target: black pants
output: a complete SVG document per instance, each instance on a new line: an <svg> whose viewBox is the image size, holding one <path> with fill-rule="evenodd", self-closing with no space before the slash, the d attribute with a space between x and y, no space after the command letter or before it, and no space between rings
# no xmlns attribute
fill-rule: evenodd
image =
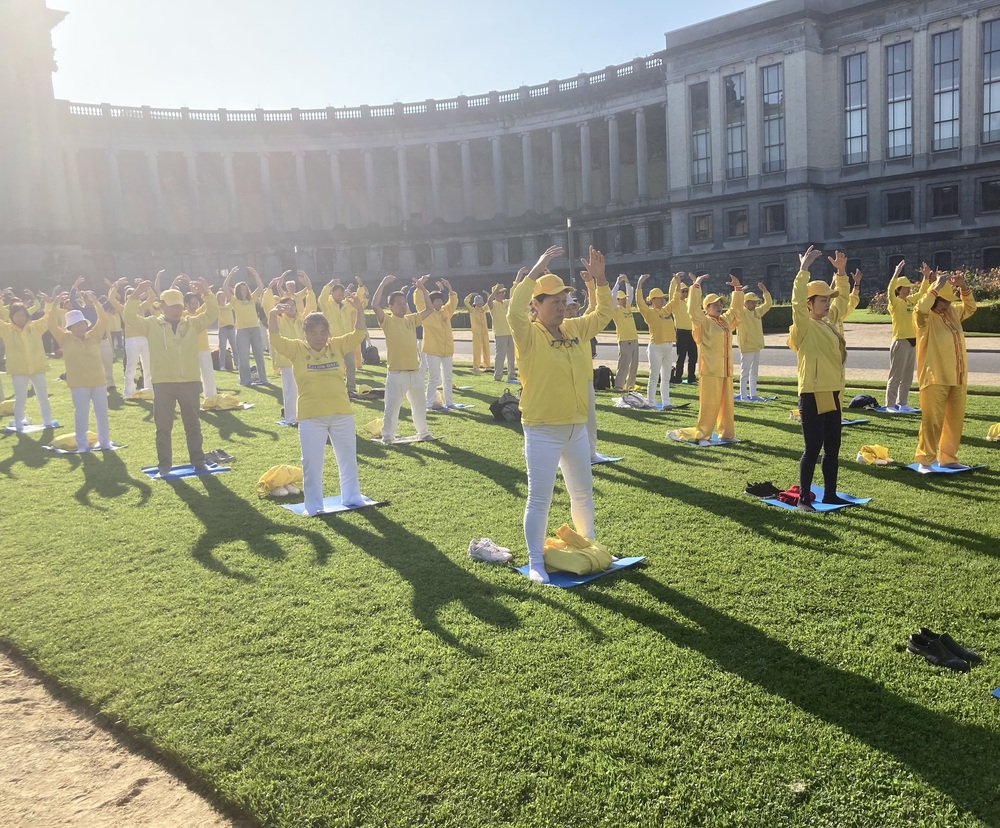
<svg viewBox="0 0 1000 828"><path fill-rule="evenodd" d="M677 336L677 360L671 378L672 382L678 383L683 379L685 358L688 360L687 378L689 383L693 383L695 379L695 374L698 357L698 349L691 330L678 328L676 332Z"/></svg>
<svg viewBox="0 0 1000 828"><path fill-rule="evenodd" d="M179 407L186 438L189 459L191 464L197 466L205 463L202 435L200 423L200 396L202 387L200 382L173 382L153 384L154 399L153 404L154 421L156 429L156 444L158 467L162 470L169 470L172 466L172 431L175 414L175 407Z"/></svg>
<svg viewBox="0 0 1000 828"><path fill-rule="evenodd" d="M822 470L824 482L824 497L836 494L842 428L841 424L842 416L839 392L834 392L835 410L822 414L817 413L815 393L802 393L799 398L799 408L805 448L800 460L799 479L799 489L802 494L810 491L816 464L822 450Z"/></svg>

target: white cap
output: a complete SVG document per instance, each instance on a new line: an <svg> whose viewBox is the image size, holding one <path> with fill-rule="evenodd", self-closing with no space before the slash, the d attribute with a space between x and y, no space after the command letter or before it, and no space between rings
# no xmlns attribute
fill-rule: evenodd
<svg viewBox="0 0 1000 828"><path fill-rule="evenodd" d="M68 311L65 318L65 324L67 329L78 323L87 321L82 311L77 309Z"/></svg>

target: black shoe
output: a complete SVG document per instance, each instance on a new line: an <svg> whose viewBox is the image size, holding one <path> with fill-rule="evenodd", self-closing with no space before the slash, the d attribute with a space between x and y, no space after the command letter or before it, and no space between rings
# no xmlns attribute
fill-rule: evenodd
<svg viewBox="0 0 1000 828"><path fill-rule="evenodd" d="M781 491L770 481L765 482L748 483L745 489L745 493L762 498L771 498L777 496Z"/></svg>
<svg viewBox="0 0 1000 828"><path fill-rule="evenodd" d="M941 634L935 633L928 628L920 627L919 634L930 641L939 640L949 652L961 659L968 662L972 666L979 665L982 661L982 657L978 654L961 646L947 633Z"/></svg>
<svg viewBox="0 0 1000 828"><path fill-rule="evenodd" d="M919 634L911 634L906 649L911 653L923 656L930 664L962 672L968 672L970 668L969 663L948 650L940 639L931 639Z"/></svg>
<svg viewBox="0 0 1000 828"><path fill-rule="evenodd" d="M824 494L822 501L824 504L835 505L851 505L851 501L846 500L835 494L829 495Z"/></svg>

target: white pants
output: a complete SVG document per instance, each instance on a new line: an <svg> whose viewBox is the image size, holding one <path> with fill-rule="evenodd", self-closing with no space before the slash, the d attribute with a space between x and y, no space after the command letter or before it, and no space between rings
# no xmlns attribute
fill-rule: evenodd
<svg viewBox="0 0 1000 828"><path fill-rule="evenodd" d="M92 405L95 416L99 448L109 448L111 444L109 433L107 390L106 386L94 386L92 387L75 387L70 389L74 408L74 420L77 451L84 451L89 450L89 441L87 436L90 410Z"/></svg>
<svg viewBox="0 0 1000 828"><path fill-rule="evenodd" d="M454 406L453 394L452 357L444 357L427 354L428 375L426 397L426 407L432 407L439 380L443 387L443 398L446 406Z"/></svg>
<svg viewBox="0 0 1000 828"><path fill-rule="evenodd" d="M113 374L113 363L114 357L112 344L109 337L105 336L101 341L100 346L100 352L105 372L106 388L115 388L115 382Z"/></svg>
<svg viewBox="0 0 1000 828"><path fill-rule="evenodd" d="M596 409L596 394L593 382L588 383L589 405L589 411L587 425L587 430L591 456L591 460L595 458L597 453L597 432Z"/></svg>
<svg viewBox="0 0 1000 828"><path fill-rule="evenodd" d="M580 425L524 426L525 444L524 449L528 480L528 492L523 524L530 564L535 567L542 566L544 545L557 468L561 468L570 499L572 519L577 532L589 538L594 538L594 507L592 474L586 426Z"/></svg>
<svg viewBox="0 0 1000 828"><path fill-rule="evenodd" d="M647 352L649 367L649 381L647 391L647 403L655 406L656 400L657 384L659 384L662 402L664 406L670 405L669 379L676 353L675 343L671 342L655 344L650 342L647 348Z"/></svg>
<svg viewBox="0 0 1000 828"><path fill-rule="evenodd" d="M741 352L740 357L741 361L740 366L741 370L740 379L740 396L744 398L748 397L752 398L757 396L757 380L758 376L760 352Z"/></svg>
<svg viewBox="0 0 1000 828"><path fill-rule="evenodd" d="M389 371L386 378L385 407L382 433L383 439L391 440L396 437L400 410L404 397L408 400L412 411L412 417L418 436L425 437L429 435L427 424L424 385L422 371Z"/></svg>
<svg viewBox="0 0 1000 828"><path fill-rule="evenodd" d="M505 365L507 370L508 380L512 380L516 379L516 374L513 337L512 335L497 335L495 338L495 363L494 378L498 381L502 379Z"/></svg>
<svg viewBox="0 0 1000 828"><path fill-rule="evenodd" d="M52 423L50 406L48 398L46 377L44 373L30 375L11 375L11 379L14 389L14 421L16 427L20 427L24 422L28 388L29 383L34 390L44 426Z"/></svg>
<svg viewBox="0 0 1000 828"><path fill-rule="evenodd" d="M310 418L300 421L298 430L302 454L304 505L306 513L311 516L323 509L323 473L327 441L332 444L338 468L342 502L346 505L359 505L362 498L359 481L357 458L357 439L353 414Z"/></svg>
<svg viewBox="0 0 1000 828"><path fill-rule="evenodd" d="M214 374L214 366L211 351L199 351L199 358L201 379L203 388L203 394L205 398L214 396L218 394Z"/></svg>
<svg viewBox="0 0 1000 828"><path fill-rule="evenodd" d="M293 423L297 422L297 385L294 376L293 368L290 366L280 368L280 373L282 389L284 414L284 419L286 423Z"/></svg>
<svg viewBox="0 0 1000 828"><path fill-rule="evenodd" d="M141 361L144 380L144 388L151 390L153 380L150 368L149 346L146 337L127 337L125 341L124 396L128 397L133 395L136 391L135 378L137 367Z"/></svg>

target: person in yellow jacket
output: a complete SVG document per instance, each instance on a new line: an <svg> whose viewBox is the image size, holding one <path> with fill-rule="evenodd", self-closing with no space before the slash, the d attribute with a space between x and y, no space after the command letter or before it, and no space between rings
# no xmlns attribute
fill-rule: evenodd
<svg viewBox="0 0 1000 828"><path fill-rule="evenodd" d="M793 322L788 343L797 356L799 407L804 446L799 466L800 511L815 511L807 496L810 491L817 462L822 451L822 471L824 483L822 503L841 504L845 502L836 494L842 429L842 398L845 385L846 344L843 336L831 320L841 316L846 304L846 297L838 294L823 280L810 280L809 268L822 253L811 246L800 257L800 269L793 282L791 302Z"/></svg>
<svg viewBox="0 0 1000 828"><path fill-rule="evenodd" d="M200 418L200 395L199 336L218 319L218 305L205 280L194 280L190 285L192 291L199 294L207 306L206 311L193 318L184 319L184 296L178 289L164 290L160 297L161 312L158 316L140 317L140 308L149 295L153 285L147 281L141 282L125 304L125 322L146 337L149 344L151 367L156 380L153 386L157 460L160 476L172 469L172 431L175 408L179 407L185 432L190 463L197 470L204 470L205 464Z"/></svg>
<svg viewBox="0 0 1000 828"><path fill-rule="evenodd" d="M758 287L764 300L749 292L744 292L744 306L738 317L737 336L741 362L740 386L738 400L749 401L761 401L757 394L757 383L759 368L759 356L765 345L762 323L763 316L769 311L773 304L772 299L763 282L759 282Z"/></svg>
<svg viewBox="0 0 1000 828"><path fill-rule="evenodd" d="M674 320L676 331L676 340L677 360L670 377L670 382L674 383L697 384L696 367L698 360L698 347L693 336L691 319L687 309L687 303L689 292L689 287L676 276L669 287L669 298L672 302L676 297L680 300L674 308ZM683 378L685 361L687 362L687 378Z"/></svg>
<svg viewBox="0 0 1000 828"><path fill-rule="evenodd" d="M405 292L395 291L388 296L388 314L382 310L381 303L385 290L397 280L395 276L387 275L378 286L372 301L375 316L385 335L387 369L382 441L390 445L396 438L399 414L404 396L409 400L418 438L426 439L431 437L427 424L423 375L420 352L417 342L416 331L421 322L434 312L426 287L429 274L415 281L413 289L422 295L423 311L410 313Z"/></svg>
<svg viewBox="0 0 1000 828"><path fill-rule="evenodd" d="M506 296L506 287L500 283L493 287L493 291L487 301L488 311L493 323L495 346L494 377L495 381L502 381L505 367L507 372L507 382L512 384L517 382L514 344L509 325L507 321L508 303Z"/></svg>
<svg viewBox="0 0 1000 828"><path fill-rule="evenodd" d="M487 316L487 310L483 296L479 294L471 294L464 299L464 305L468 312L472 334L472 349L473 371L477 372L490 370L489 330Z"/></svg>
<svg viewBox="0 0 1000 828"><path fill-rule="evenodd" d="M521 407L528 481L524 526L531 580L547 583L543 551L557 468L561 468L570 499L572 517L577 533L595 539L591 452L587 429L590 401L588 388L594 377L589 342L611 320L612 304L603 254L591 247L588 260L581 260L586 270L583 280L596 283L596 303L587 314L575 319L565 319L567 295L573 289L547 270L550 262L563 255L562 247L549 247L523 278L520 273L511 294L508 317L517 351L518 368L522 384Z"/></svg>
<svg viewBox="0 0 1000 828"><path fill-rule="evenodd" d="M216 396L218 392L214 372L214 367L207 327L199 335L198 345L199 367L202 386L202 393L205 398ZM189 319L206 312L209 306L203 302L199 294L190 291L190 278L185 276L183 280L188 291L184 295L185 312L183 317Z"/></svg>
<svg viewBox="0 0 1000 828"><path fill-rule="evenodd" d="M962 466L957 459L966 408L968 376L966 343L962 322L976 312L977 305L963 274L940 273L931 288L916 304L915 319L917 338L916 360L920 395L921 423L915 457L922 473L929 472L936 461L943 467L957 468Z"/></svg>
<svg viewBox="0 0 1000 828"><path fill-rule="evenodd" d="M55 428L59 424L52 419L48 397L46 380L47 362L42 335L48 328L48 318L53 306L44 294L39 294L43 313L41 317L34 320L30 319L29 310L22 302L14 301L8 308L9 321L0 320L0 335L6 347L6 367L14 388L14 427L19 433L24 429L27 394L29 385L33 388L39 407L43 423L46 428Z"/></svg>
<svg viewBox="0 0 1000 828"><path fill-rule="evenodd" d="M263 354L263 339L257 314L256 305L263 295L265 286L260 276L254 268L247 266L247 270L256 282L256 287L252 292L247 283L242 281L232 285L232 281L239 268L234 268L227 276L223 285L233 311L235 320L237 351L236 355L240 386L251 386L251 368L250 364L251 352L257 368L257 382L264 385L267 381L267 377Z"/></svg>
<svg viewBox="0 0 1000 828"><path fill-rule="evenodd" d="M892 337L889 355L889 365L885 403L885 408L910 413L916 410L908 405L909 393L913 380L916 362L916 332L914 324L914 311L917 301L929 290L932 283L931 270L925 261L922 267L923 281L915 293L914 286L902 273L906 263L902 259L896 267L887 289L888 310L892 321Z"/></svg>
<svg viewBox="0 0 1000 828"><path fill-rule="evenodd" d="M618 363L615 378L615 390L621 392L634 389L638 365L639 349L638 334L634 317L636 310L633 304L634 292L627 275L620 274L613 290L615 305L612 312L612 320L615 324L619 353Z"/></svg>
<svg viewBox="0 0 1000 828"><path fill-rule="evenodd" d="M89 452L91 448L88 437L89 414L92 406L94 412L99 449L111 449L106 381L101 346L107 323L107 314L92 292L81 292L84 302L95 310L98 320L91 328L81 309L73 309L64 314L58 308L49 315L49 331L63 352L66 382L70 390L74 408L76 452ZM66 293L57 298L56 307L70 296Z"/></svg>
<svg viewBox="0 0 1000 828"><path fill-rule="evenodd" d="M136 390L136 373L141 363L144 388L150 389L153 378L150 362L148 343L135 327L128 324L124 316L125 303L134 292L134 288L129 286L127 279L121 278L109 288L108 300L112 307L122 318L125 351L123 395L127 398L133 396ZM155 297L151 292L141 307L141 315L145 316L152 312Z"/></svg>
<svg viewBox="0 0 1000 828"><path fill-rule="evenodd" d="M732 385L732 333L743 310L743 287L734 275L727 284L733 288L731 307L724 312L722 297L714 293L702 296L701 284L709 275L703 274L692 281L688 299L688 309L692 322L694 338L699 348L699 413L697 425L671 432L669 436L703 445L707 445L716 431L721 440L735 440L735 433Z"/></svg>
<svg viewBox="0 0 1000 828"><path fill-rule="evenodd" d="M315 312L305 316L302 339L283 336L280 317L294 318L298 308L290 296L273 308L269 316L269 335L272 347L290 362L297 390L297 413L303 475L304 511L309 517L321 513L323 506L322 483L326 442L332 444L338 468L342 505L361 506L365 501L360 489L357 459L357 438L353 414L345 383L344 355L352 350L366 335L364 313L358 313L355 330L345 335L332 337L329 322L323 313Z"/></svg>
<svg viewBox="0 0 1000 828"><path fill-rule="evenodd" d="M278 347L272 347L272 366L280 375L283 405L282 406L284 423L297 428L299 421L297 407L298 390L293 361ZM277 333L285 340L306 340L302 317L299 313L299 305L294 298L285 296L271 311L277 310ZM333 334L329 319L324 313L327 320L327 328L331 339L343 337L348 334L353 334L353 328L345 333ZM343 362L346 367L348 355L353 357L353 350L349 354L345 353ZM269 311L269 330L272 326L274 317ZM270 337L273 344L275 340L272 332Z"/></svg>
<svg viewBox="0 0 1000 828"><path fill-rule="evenodd" d="M852 289L846 270L847 256L844 251L836 250L834 257L826 257L835 270L830 286L832 292L828 320L835 328L841 337L844 338L844 323L859 305L860 299L859 289L863 274L860 270L856 270L852 276L854 285Z"/></svg>
<svg viewBox="0 0 1000 828"><path fill-rule="evenodd" d="M635 296L639 312L645 321L649 331L649 342L647 348L647 355L649 366L649 379L647 391L647 404L653 407L656 403L657 387L659 387L663 409L671 408L669 384L669 376L675 353L676 333L674 313L680 304L679 297L670 298L657 287L649 291L648 297L644 297L643 286L651 275L643 273L637 282ZM679 274L673 277L678 280Z"/></svg>
<svg viewBox="0 0 1000 828"><path fill-rule="evenodd" d="M354 330L359 313L364 314L364 292L360 291L349 297L345 287L339 279L333 279L322 288L318 301L319 309L327 318L333 337L346 335ZM350 398L356 397L356 373L358 365L357 351L353 350L344 355L346 374L346 387Z"/></svg>
<svg viewBox="0 0 1000 828"><path fill-rule="evenodd" d="M428 374L426 394L426 409L434 410L434 399L438 384L442 384L444 408L451 409L456 408L453 396L453 368L454 340L451 319L457 308L458 296L448 281L443 279L436 282L440 290L428 293L428 298L433 312L424 317L422 322L423 332L422 349L428 363ZM420 314L425 308L423 291L414 294L415 309ZM446 289L450 293L446 301L441 291Z"/></svg>

